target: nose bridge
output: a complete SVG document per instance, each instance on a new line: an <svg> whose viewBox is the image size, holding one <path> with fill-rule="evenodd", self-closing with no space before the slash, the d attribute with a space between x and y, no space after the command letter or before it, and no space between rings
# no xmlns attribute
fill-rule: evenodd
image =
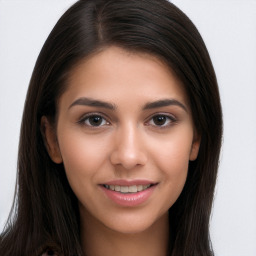
<svg viewBox="0 0 256 256"><path fill-rule="evenodd" d="M112 154L112 163L121 165L126 169L131 169L136 166L139 165L144 165L146 161L146 153L141 134L139 127L135 124L131 122L130 123L126 123L126 124L119 127L116 133L116 145L114 150Z"/></svg>
<svg viewBox="0 0 256 256"><path fill-rule="evenodd" d="M123 127L125 128L121 129L120 130L120 134L119 141L121 149L122 150L125 152L129 153L130 155L134 155L138 149L139 145L139 138L138 134L139 132L138 127L130 123L127 125Z"/></svg>

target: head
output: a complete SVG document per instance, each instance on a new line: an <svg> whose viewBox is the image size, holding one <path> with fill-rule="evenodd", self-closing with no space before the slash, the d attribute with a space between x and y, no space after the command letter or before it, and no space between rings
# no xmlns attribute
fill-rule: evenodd
<svg viewBox="0 0 256 256"><path fill-rule="evenodd" d="M171 73L188 104L193 128L193 142L196 146L196 153L189 159L185 182L179 195L169 210L169 215L171 234L170 249L174 255L188 255L192 253L196 256L206 252L210 256L209 239L209 222L216 180L222 132L222 121L220 101L216 79L209 55L202 39L196 28L183 12L167 1L163 0L133 0L129 1L121 0L83 0L76 3L62 16L47 39L39 56L31 80L26 101L21 132L19 153L18 200L18 222L28 223L27 230L23 230L25 239L28 233L32 246L27 245L28 251L38 247L42 242L53 241L58 244L67 253L79 253L79 241L80 225L78 200L69 183L61 157L57 150L50 150L46 136L46 129L51 129L58 139L58 124L60 116L60 107L63 96L70 88L70 81L79 66L87 61L103 55L111 49L118 49L129 58L141 58L156 62Z"/></svg>

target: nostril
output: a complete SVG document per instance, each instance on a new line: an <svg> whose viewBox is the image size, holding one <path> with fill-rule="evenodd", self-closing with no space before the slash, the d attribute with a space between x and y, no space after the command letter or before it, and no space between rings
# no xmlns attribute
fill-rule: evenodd
<svg viewBox="0 0 256 256"><path fill-rule="evenodd" d="M147 161L146 152L146 148L145 148L138 133L137 126L135 128L135 125L130 125L132 126L126 125L128 126L123 127L123 129L119 129L119 132L115 134L113 145L114 146L110 157L111 163L114 165L122 165L124 168L129 170L139 165L144 165Z"/></svg>

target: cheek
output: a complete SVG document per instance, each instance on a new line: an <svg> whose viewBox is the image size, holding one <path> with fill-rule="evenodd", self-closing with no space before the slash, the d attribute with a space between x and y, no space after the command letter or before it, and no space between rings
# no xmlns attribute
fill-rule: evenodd
<svg viewBox="0 0 256 256"><path fill-rule="evenodd" d="M74 185L75 186L85 180L92 181L97 172L106 161L108 157L107 147L104 144L104 140L96 140L84 135L79 135L76 133L69 132L64 135L59 137L59 144L65 168L66 173L71 186ZM85 177L85 179L82 178Z"/></svg>
<svg viewBox="0 0 256 256"><path fill-rule="evenodd" d="M175 136L167 138L160 143L151 153L154 163L160 171L162 178L162 188L164 189L166 197L165 198L165 202L170 208L175 201L176 201L183 189L187 176L189 161L193 137L193 135L190 131L190 133L181 133L180 136Z"/></svg>
<svg viewBox="0 0 256 256"><path fill-rule="evenodd" d="M171 175L175 177L177 176L178 177L184 173L186 173L188 168L189 159L190 151L190 145L187 145L187 147L183 147L182 144L178 144L173 142L166 146L166 147L162 148L162 152L163 153L159 154L158 161L159 165L166 175Z"/></svg>
<svg viewBox="0 0 256 256"><path fill-rule="evenodd" d="M154 152L151 152L151 155L154 156L155 161L160 165L161 169L168 173L178 174L183 171L187 169L189 161L192 145L193 137L193 133L191 129L187 129L179 130L177 128L177 132L175 132L169 136L164 137L159 140L159 139L152 142L156 146L154 147Z"/></svg>

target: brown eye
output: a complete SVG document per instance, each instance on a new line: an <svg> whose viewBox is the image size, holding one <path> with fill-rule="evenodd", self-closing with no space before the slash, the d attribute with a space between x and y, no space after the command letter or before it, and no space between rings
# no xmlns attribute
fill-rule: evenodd
<svg viewBox="0 0 256 256"><path fill-rule="evenodd" d="M163 127L167 127L174 123L175 121L176 123L176 119L172 116L161 114L157 115L156 115L152 117L148 123L149 125L154 126L161 128Z"/></svg>
<svg viewBox="0 0 256 256"><path fill-rule="evenodd" d="M162 115L163 116L160 115L158 116L153 117L153 121L155 125L160 126L164 125L166 123L167 117Z"/></svg>
<svg viewBox="0 0 256 256"><path fill-rule="evenodd" d="M103 118L100 116L92 116L88 118L88 121L91 126L100 126L102 123L103 122Z"/></svg>
<svg viewBox="0 0 256 256"><path fill-rule="evenodd" d="M93 127L100 127L106 125L110 124L109 123L105 118L100 115L95 115L96 114L92 115L88 115L81 119L79 122L80 123L86 126Z"/></svg>

